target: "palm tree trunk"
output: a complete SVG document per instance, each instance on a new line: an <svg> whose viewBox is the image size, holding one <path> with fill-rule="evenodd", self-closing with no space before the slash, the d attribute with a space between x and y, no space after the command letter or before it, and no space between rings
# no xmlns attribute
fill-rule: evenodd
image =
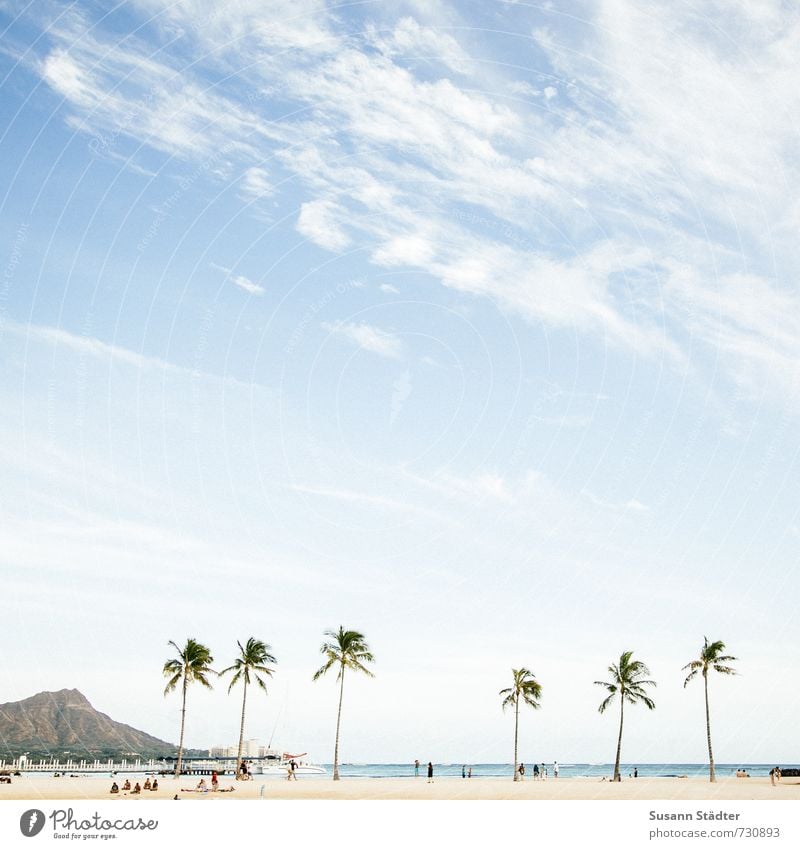
<svg viewBox="0 0 800 849"><path fill-rule="evenodd" d="M175 777L179 778L181 771L184 738L185 716L185 710L188 681L186 675L186 669L184 672L182 694L181 726L177 760L176 764Z"/></svg>
<svg viewBox="0 0 800 849"><path fill-rule="evenodd" d="M613 781L617 782L621 781L620 770L621 748L622 735L623 731L624 709L624 697L621 693L620 704L621 706L619 732L615 763Z"/></svg>
<svg viewBox="0 0 800 849"><path fill-rule="evenodd" d="M710 717L708 693L708 681L707 674L704 673L705 704L706 714L707 738L709 757L709 770L710 782L714 783L716 782L714 761L712 747L710 725Z"/></svg>
<svg viewBox="0 0 800 849"><path fill-rule="evenodd" d="M340 696L338 709L336 731L334 761L333 778L334 782L340 780L339 771L339 744L340 724L342 707L344 674L345 668L343 663L341 670Z"/></svg>
<svg viewBox="0 0 800 849"><path fill-rule="evenodd" d="M517 694L517 700L515 704L515 727L514 750L514 772L513 781L519 781L518 766L518 729L519 707L518 701L519 697Z"/></svg>
<svg viewBox="0 0 800 849"><path fill-rule="evenodd" d="M242 705L240 730L240 734L238 748L236 770L236 777L239 777L241 769L242 757L243 739L245 720L245 709L246 701L247 681L244 680L243 700Z"/></svg>

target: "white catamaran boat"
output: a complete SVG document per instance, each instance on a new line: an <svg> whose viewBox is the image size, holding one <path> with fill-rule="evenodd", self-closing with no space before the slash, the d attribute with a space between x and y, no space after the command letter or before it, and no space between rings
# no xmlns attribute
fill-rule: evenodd
<svg viewBox="0 0 800 849"><path fill-rule="evenodd" d="M295 774L299 776L306 775L325 775L326 769L307 760L307 752L295 754L269 749L258 759L248 760L248 770L252 775L275 776L286 777L291 770L291 763L295 764Z"/></svg>

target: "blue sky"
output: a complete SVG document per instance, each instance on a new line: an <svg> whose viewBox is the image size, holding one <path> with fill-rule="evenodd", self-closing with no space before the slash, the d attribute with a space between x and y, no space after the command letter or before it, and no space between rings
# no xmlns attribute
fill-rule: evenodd
<svg viewBox="0 0 800 849"><path fill-rule="evenodd" d="M310 683L323 630L342 624L365 631L378 658L375 681L352 682L346 703L344 760L488 760L509 759L510 723L496 697L515 665L532 667L544 685L543 710L524 721L524 758L601 761L613 757L614 722L595 712L603 694L591 684L624 649L635 649L660 683L655 713L630 719L624 755L636 761L703 761L701 690L683 692L681 670L709 634L741 658L742 677L715 686L719 760L766 761L800 757L784 730L800 706L789 682L798 660L792 622L797 600L800 296L797 286L797 10L779 2L677 3L365 3L142 1L118 5L3 3L0 75L3 271L0 283L0 561L4 570L2 701L60 687L79 686L100 710L170 740L176 736L178 702L159 695L166 640L197 636L228 666L236 642L253 634L271 643L280 662L271 695L253 707L248 731L265 739L276 722L284 744L329 759L336 701L332 683ZM236 705L219 689L191 695L189 745L228 744L238 730Z"/></svg>

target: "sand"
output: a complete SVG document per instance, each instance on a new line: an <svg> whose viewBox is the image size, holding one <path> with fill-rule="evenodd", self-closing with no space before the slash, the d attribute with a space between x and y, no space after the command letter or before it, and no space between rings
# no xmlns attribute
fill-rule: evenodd
<svg viewBox="0 0 800 849"><path fill-rule="evenodd" d="M800 800L800 778L786 778L773 788L768 778L721 778L715 785L703 779L659 778L628 779L616 784L592 779L566 778L518 782L502 779L475 779L443 778L429 785L424 777L395 779L344 779L336 783L329 779L300 779L294 782L278 779L263 781L235 782L225 778L220 787L236 786L234 793L202 793L180 792L195 787L198 779L160 778L158 792L145 791L140 795L109 795L111 780L95 778L46 778L24 775L13 779L12 785L0 784L0 800L104 800L136 803L141 800L172 800L176 793L184 800L200 803L264 798L268 799L419 800L423 799L444 800L752 800Z"/></svg>

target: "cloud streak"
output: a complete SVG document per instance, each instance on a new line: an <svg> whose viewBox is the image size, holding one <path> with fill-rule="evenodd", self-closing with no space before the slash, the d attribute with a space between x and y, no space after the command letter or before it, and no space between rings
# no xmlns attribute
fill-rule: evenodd
<svg viewBox="0 0 800 849"><path fill-rule="evenodd" d="M399 337L367 323L337 322L335 323L323 323L322 327L331 334L345 339L355 344L359 348L389 359L400 359L403 351L402 343Z"/></svg>

